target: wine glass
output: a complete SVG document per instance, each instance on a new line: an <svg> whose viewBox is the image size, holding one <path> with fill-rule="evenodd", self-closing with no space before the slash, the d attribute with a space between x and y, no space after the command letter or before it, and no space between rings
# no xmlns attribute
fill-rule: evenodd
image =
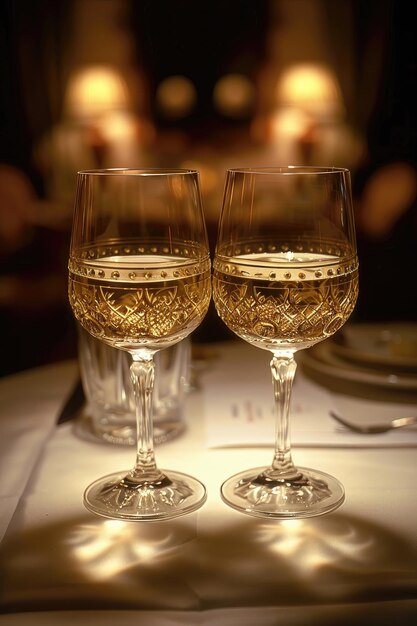
<svg viewBox="0 0 417 626"><path fill-rule="evenodd" d="M344 500L344 490L339 481L321 471L294 466L292 459L289 430L289 409L292 385L296 369L294 354L323 340L339 330L353 311L358 296L358 265L349 173L346 169L290 166L284 167L228 170L213 267L213 299L219 316L234 333L252 345L272 352L271 369L277 418L275 450L271 466L244 471L224 481L221 490L223 500L233 508L254 516L276 518L312 517L336 509Z"/></svg>
<svg viewBox="0 0 417 626"><path fill-rule="evenodd" d="M146 170L110 169L78 172L76 195L69 260L69 300L75 317L90 334L109 345L131 353L130 373L135 397L137 432L137 450L134 468L100 478L87 488L84 495L84 504L90 511L105 517L132 520L160 520L172 518L196 510L206 499L206 489L197 479L179 472L160 470L156 465L153 441L152 405L155 372L154 353L184 339L200 324L207 311L211 295L210 263L207 237L202 209L198 172L191 170L150 169Z"/></svg>

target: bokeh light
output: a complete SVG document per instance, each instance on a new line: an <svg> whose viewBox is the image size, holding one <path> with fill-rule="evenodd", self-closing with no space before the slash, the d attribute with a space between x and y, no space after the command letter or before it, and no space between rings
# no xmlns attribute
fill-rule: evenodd
<svg viewBox="0 0 417 626"><path fill-rule="evenodd" d="M166 118L183 118L190 114L194 107L197 101L197 92L191 80L184 76L180 75L174 75L163 80L159 85L156 92L155 98L158 109Z"/></svg>
<svg viewBox="0 0 417 626"><path fill-rule="evenodd" d="M216 108L221 114L230 117L246 117L251 111L255 101L255 88L252 82L245 76L241 74L227 74L218 80L214 88L213 95L213 101Z"/></svg>

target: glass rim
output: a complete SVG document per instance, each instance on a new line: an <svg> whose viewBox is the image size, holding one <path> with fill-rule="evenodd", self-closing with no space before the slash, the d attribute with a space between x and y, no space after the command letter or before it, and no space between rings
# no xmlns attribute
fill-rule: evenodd
<svg viewBox="0 0 417 626"><path fill-rule="evenodd" d="M111 168L91 169L81 170L77 171L77 175L99 176L103 176L107 175L112 176L162 176L195 175L199 174L198 170L185 168L129 168Z"/></svg>
<svg viewBox="0 0 417 626"><path fill-rule="evenodd" d="M288 165L284 166L270 166L235 168L228 168L227 173L254 174L261 174L268 175L272 174L279 175L325 174L350 173L349 169L341 167L325 166L314 166L292 165Z"/></svg>

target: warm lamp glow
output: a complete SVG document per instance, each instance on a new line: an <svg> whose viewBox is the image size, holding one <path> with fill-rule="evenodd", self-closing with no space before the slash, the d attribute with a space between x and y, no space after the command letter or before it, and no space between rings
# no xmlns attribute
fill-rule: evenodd
<svg viewBox="0 0 417 626"><path fill-rule="evenodd" d="M342 95L336 77L327 67L312 63L292 66L285 71L278 83L276 94L279 105L286 107L296 107L315 117L340 116L343 112Z"/></svg>
<svg viewBox="0 0 417 626"><path fill-rule="evenodd" d="M286 108L277 111L271 119L271 128L272 136L280 138L282 137L293 138L297 139L305 133L310 123L310 117L300 109L296 108Z"/></svg>
<svg viewBox="0 0 417 626"><path fill-rule="evenodd" d="M122 110L126 109L128 105L128 97L127 88L122 78L117 71L110 67L104 66L89 66L77 72L70 78L66 92L65 103L65 107L68 114L73 118L91 120L99 117L111 111Z"/></svg>
<svg viewBox="0 0 417 626"><path fill-rule="evenodd" d="M106 115L100 127L104 139L110 142L130 140L138 131L138 123L136 118L131 114L127 112L115 111Z"/></svg>
<svg viewBox="0 0 417 626"><path fill-rule="evenodd" d="M182 168L191 169L197 169L200 174L202 188L205 194L209 194L214 192L220 183L218 169L214 165L206 163L202 160L198 159L190 159L182 162L181 165Z"/></svg>
<svg viewBox="0 0 417 626"><path fill-rule="evenodd" d="M197 100L197 92L192 82L184 76L176 75L165 79L160 83L156 92L156 101L160 110L166 117L175 118L182 118L189 114L193 108Z"/></svg>
<svg viewBox="0 0 417 626"><path fill-rule="evenodd" d="M228 74L219 79L215 86L213 94L213 100L216 107L222 114L232 117L239 117L244 116L249 112L253 105L255 94L255 90L251 81L243 75L239 74Z"/></svg>

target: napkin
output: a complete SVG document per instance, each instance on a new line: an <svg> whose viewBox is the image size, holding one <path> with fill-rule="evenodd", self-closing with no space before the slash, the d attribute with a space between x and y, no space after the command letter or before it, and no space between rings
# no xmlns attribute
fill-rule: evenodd
<svg viewBox="0 0 417 626"><path fill-rule="evenodd" d="M10 376L0 380L0 542L4 535L12 516L46 442L53 431L58 413L77 376L77 366L75 361L67 361Z"/></svg>
<svg viewBox="0 0 417 626"><path fill-rule="evenodd" d="M275 439L275 414L272 381L269 365L272 356L268 352L248 345L232 342L219 348L219 357L212 368L204 376L202 382L206 437L206 444L209 448L251 446L273 446ZM290 415L291 443L296 446L351 447L380 447L417 445L417 427L376 435L362 435L353 433L342 427L330 416L330 410L366 423L417 413L417 405L402 405L364 400L333 393L304 376L301 370L297 370L293 387Z"/></svg>

